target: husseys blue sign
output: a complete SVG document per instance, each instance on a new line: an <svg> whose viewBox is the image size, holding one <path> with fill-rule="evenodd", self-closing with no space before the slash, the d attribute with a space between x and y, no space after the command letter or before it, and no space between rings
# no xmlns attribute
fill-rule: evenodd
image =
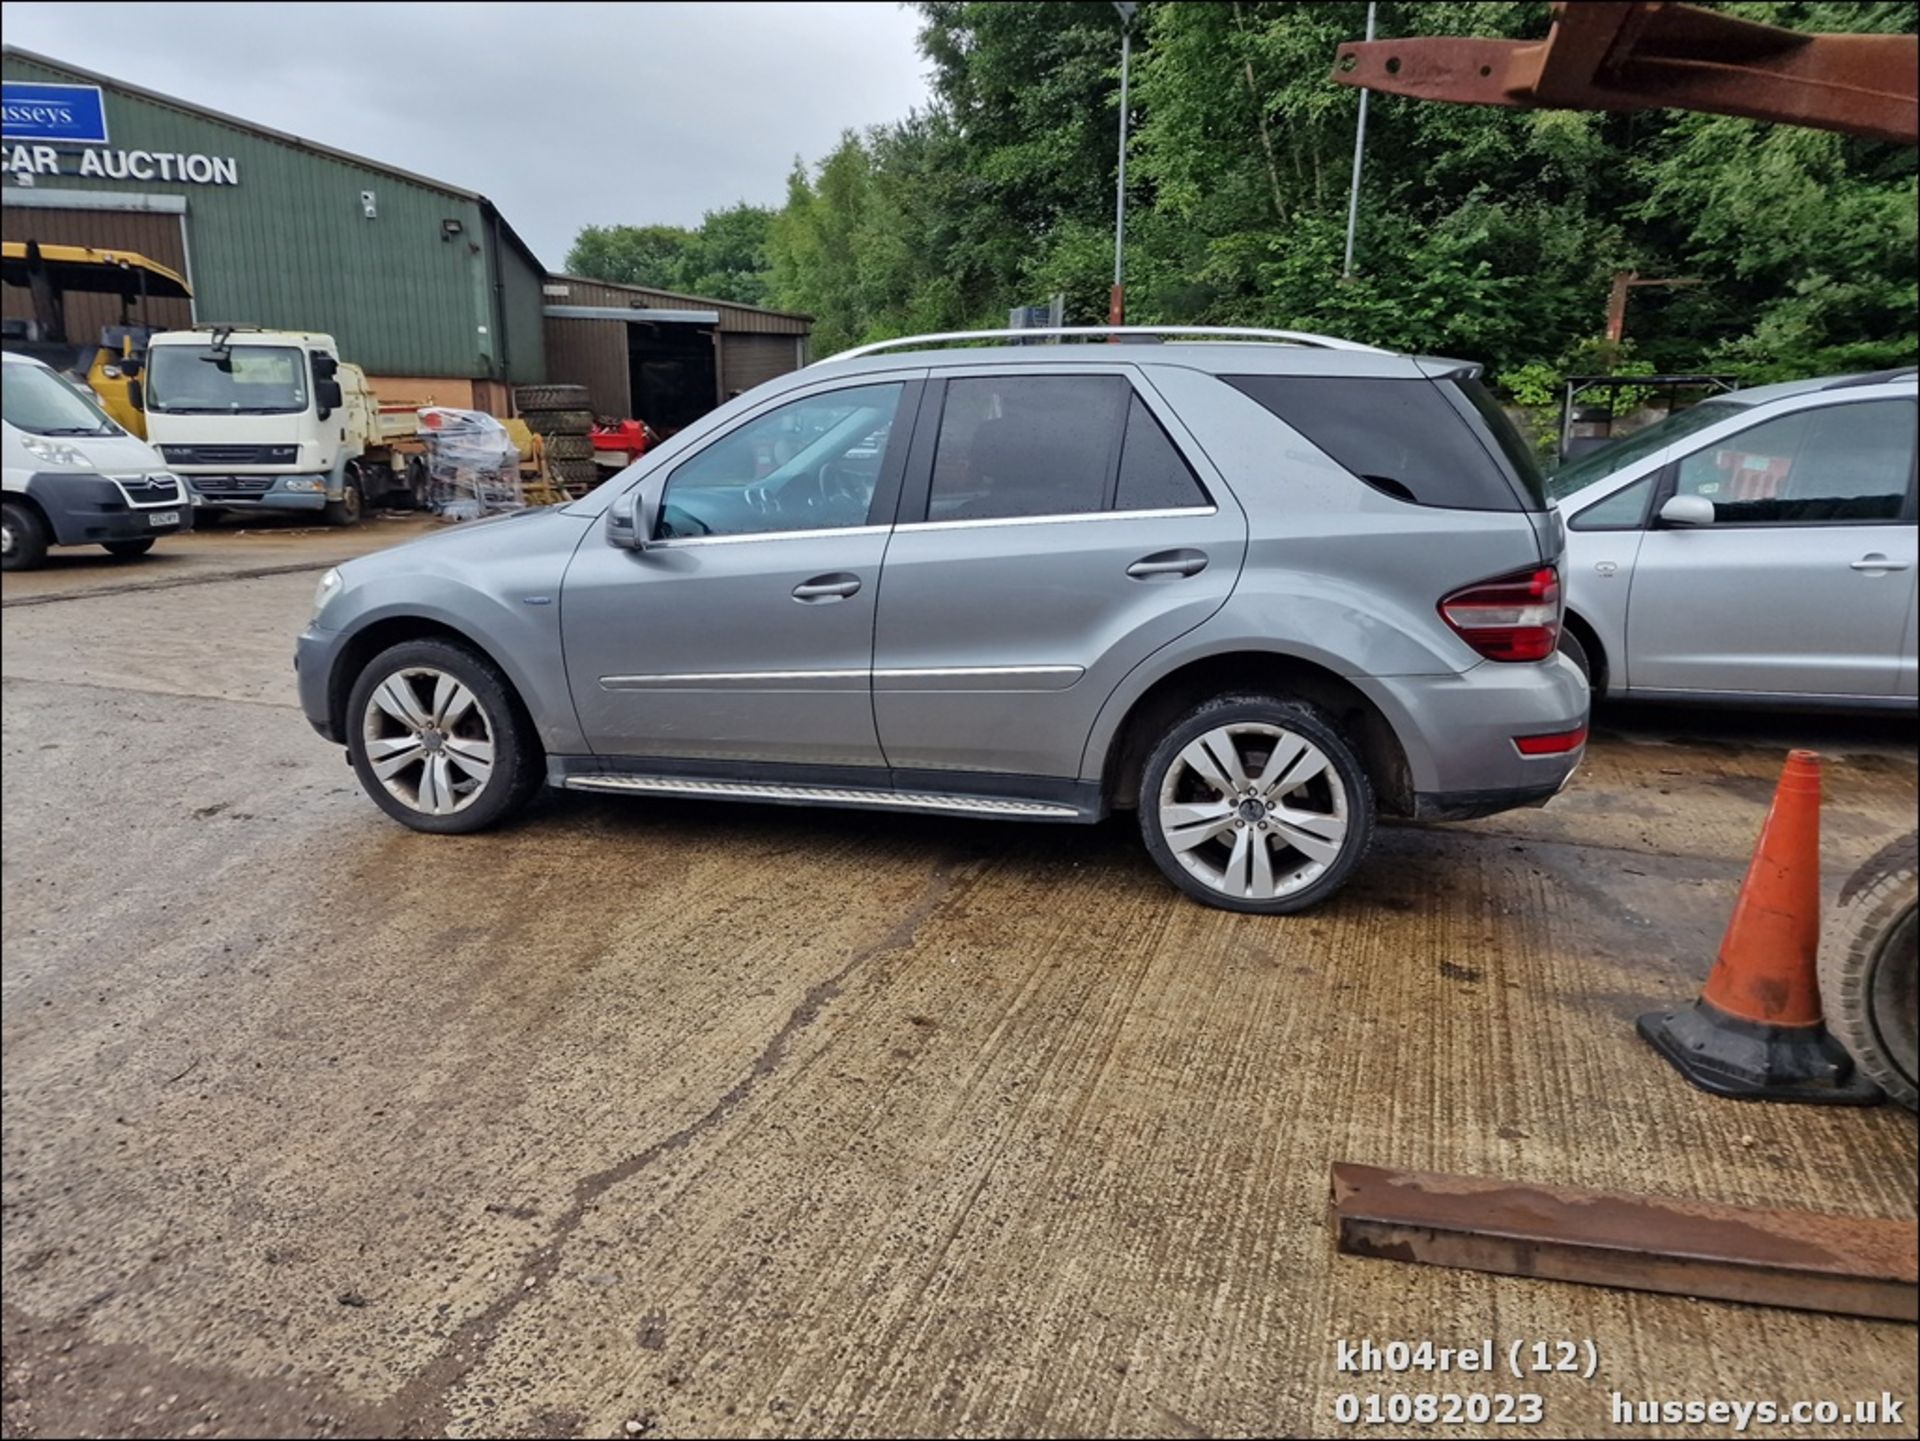
<svg viewBox="0 0 1920 1441"><path fill-rule="evenodd" d="M9 82L0 85L0 132L7 140L92 145L108 144L108 133L101 90L96 86Z"/></svg>

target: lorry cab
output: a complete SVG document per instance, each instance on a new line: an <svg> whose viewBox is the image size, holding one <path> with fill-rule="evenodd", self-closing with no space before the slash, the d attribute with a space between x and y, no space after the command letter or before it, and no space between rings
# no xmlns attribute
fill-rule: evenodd
<svg viewBox="0 0 1920 1441"><path fill-rule="evenodd" d="M202 508L314 512L333 525L356 522L370 479L364 466L369 437L378 431L378 407L359 368L341 363L334 338L323 333L219 326L157 333L149 343L144 380L148 435L171 469L188 479Z"/></svg>
<svg viewBox="0 0 1920 1441"><path fill-rule="evenodd" d="M0 357L5 369L0 401L3 418L4 504L0 535L0 555L6 572L40 565L50 545L99 545L117 558L144 555L159 537L191 528L191 497L183 483L163 466L151 447L111 419L92 394L33 357L9 351Z"/></svg>

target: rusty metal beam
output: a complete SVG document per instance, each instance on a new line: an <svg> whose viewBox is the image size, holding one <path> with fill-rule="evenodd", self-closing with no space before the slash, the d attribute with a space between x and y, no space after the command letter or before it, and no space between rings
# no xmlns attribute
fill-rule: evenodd
<svg viewBox="0 0 1920 1441"><path fill-rule="evenodd" d="M1332 1210L1338 1249L1343 1253L1491 1272L1910 1322L1920 1313L1920 1233L1913 1222L1755 1209L1658 1197L1609 1193L1338 1163L1332 1167Z"/></svg>
<svg viewBox="0 0 1920 1441"><path fill-rule="evenodd" d="M1553 5L1553 26L1544 42L1445 37L1350 42L1340 46L1332 76L1336 83L1424 99L1486 105L1611 110L1676 108L1790 123L1909 145L1920 144L1920 36L1801 33L1662 0L1564 0Z"/></svg>

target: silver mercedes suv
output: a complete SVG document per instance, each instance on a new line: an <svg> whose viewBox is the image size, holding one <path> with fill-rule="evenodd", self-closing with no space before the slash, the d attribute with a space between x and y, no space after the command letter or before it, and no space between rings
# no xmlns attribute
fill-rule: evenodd
<svg viewBox="0 0 1920 1441"><path fill-rule="evenodd" d="M1562 534L1530 454L1466 365L1292 332L1097 328L919 337L852 350L738 396L578 501L462 526L328 571L296 655L302 705L319 734L345 747L367 792L390 816L422 832L469 833L502 819L544 782L565 789L1086 823L1134 809L1147 849L1172 883L1206 903L1260 914L1299 911L1339 889L1367 851L1377 814L1447 820L1546 802L1577 767L1586 735L1588 687L1559 651ZM1012 338L1127 343L980 344Z"/></svg>

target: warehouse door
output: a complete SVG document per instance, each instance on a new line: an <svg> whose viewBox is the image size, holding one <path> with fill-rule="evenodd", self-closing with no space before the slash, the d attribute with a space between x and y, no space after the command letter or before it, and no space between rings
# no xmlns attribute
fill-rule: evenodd
<svg viewBox="0 0 1920 1441"><path fill-rule="evenodd" d="M92 248L134 251L189 278L183 229L185 217L179 214L7 206L0 210L0 237L8 241L87 246ZM102 327L119 324L121 308L118 296L69 293L64 301L68 338L77 344L98 340ZM188 328L192 323L191 301L174 298L148 301L144 322L156 329ZM24 286L3 286L5 319L31 321L33 313L31 294ZM137 301L132 316L137 324L142 320Z"/></svg>
<svg viewBox="0 0 1920 1441"><path fill-rule="evenodd" d="M681 323L629 322L628 327L629 374L632 417L645 421L663 436L670 435L713 409L718 403L713 336L708 327Z"/></svg>

